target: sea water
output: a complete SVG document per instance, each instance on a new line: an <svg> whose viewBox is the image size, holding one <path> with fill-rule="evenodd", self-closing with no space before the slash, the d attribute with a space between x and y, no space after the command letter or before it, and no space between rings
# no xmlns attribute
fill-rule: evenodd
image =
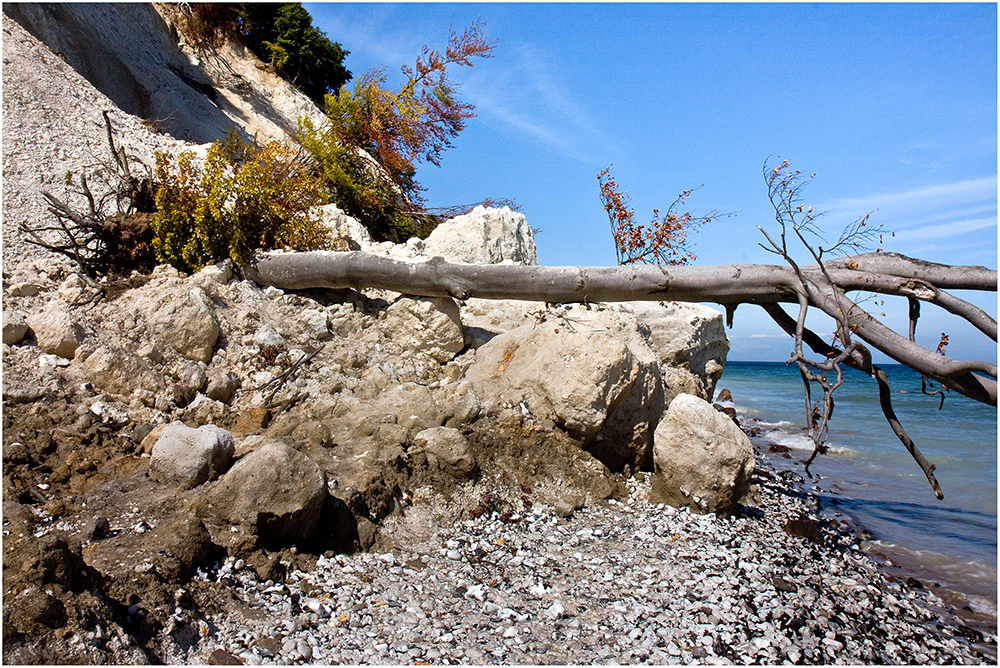
<svg viewBox="0 0 1000 668"><path fill-rule="evenodd" d="M997 409L950 392L939 411L940 397L922 395L920 375L900 365L881 365L889 376L893 407L902 425L923 455L938 468L934 472L945 496L938 501L926 477L888 425L880 408L876 381L861 372L845 369L843 385L834 393L835 409L830 425L829 454L816 456L804 485L818 496L826 514L839 516L871 537L870 550L918 577L948 602L975 611L976 616L995 627L997 596ZM716 389L729 388L736 411L760 428L760 436L752 439L760 452L767 453L771 444L788 446L789 454L763 454L769 467L805 474L802 464L814 448L805 429L806 412L802 381L796 367L778 363L728 362ZM822 396L813 384L813 400Z"/></svg>

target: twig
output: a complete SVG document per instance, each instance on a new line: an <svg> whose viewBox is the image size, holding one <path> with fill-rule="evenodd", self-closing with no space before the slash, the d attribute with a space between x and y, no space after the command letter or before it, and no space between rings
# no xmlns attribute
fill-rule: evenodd
<svg viewBox="0 0 1000 668"><path fill-rule="evenodd" d="M258 387L252 388L251 391L257 391L262 390L274 384L276 384L265 400L265 406L271 403L272 399L285 383L294 378L298 371L325 348L325 344L313 352L302 357L280 375L270 380Z"/></svg>

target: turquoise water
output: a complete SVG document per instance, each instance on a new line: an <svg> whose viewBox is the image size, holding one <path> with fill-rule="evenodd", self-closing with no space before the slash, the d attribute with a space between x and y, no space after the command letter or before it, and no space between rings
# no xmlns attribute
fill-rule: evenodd
<svg viewBox="0 0 1000 668"><path fill-rule="evenodd" d="M890 555L895 563L965 597L976 611L996 620L997 579L997 409L950 392L939 411L939 398L921 395L919 374L899 365L884 365L893 393L893 405L902 425L925 457L937 466L935 473L946 498L938 502L923 473L890 428L880 411L876 381L859 372L847 369L844 383L835 394L835 411L830 425L829 454L818 456L809 469L815 477L804 484L819 494L826 513L836 513L872 536L876 550ZM728 362L716 390L729 389L737 410L762 426L761 436L752 440L766 453L768 444L781 444L792 448L790 460L774 454L766 455L768 466L804 473L801 463L811 453L812 445L805 431L805 407L798 369L778 363Z"/></svg>

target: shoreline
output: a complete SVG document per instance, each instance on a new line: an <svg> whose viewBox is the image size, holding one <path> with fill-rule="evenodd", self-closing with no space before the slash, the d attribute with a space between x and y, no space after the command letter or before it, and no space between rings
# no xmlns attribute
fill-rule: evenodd
<svg viewBox="0 0 1000 668"><path fill-rule="evenodd" d="M202 663L228 656L248 664L301 663L447 664L454 663L653 663L657 664L800 663L996 663L995 634L980 644L957 616L937 612L933 594L887 576L863 549L860 538L845 526L818 520L816 497L783 479L781 472L758 475L762 503L725 520L645 502L649 483L629 480L630 496L579 509L567 518L540 504L505 519L495 513L450 521L444 515L490 486L484 479L449 501L432 495L416 502L384 528L390 550L374 553L287 557L303 569L290 569L284 583L256 581L251 571L232 559L198 575L192 585L224 589L238 604L204 622L205 640L185 653L177 644L160 656L168 663ZM796 530L813 538L787 535L786 520L807 517ZM274 630L273 619L285 619L284 626Z"/></svg>
<svg viewBox="0 0 1000 668"><path fill-rule="evenodd" d="M792 472L800 479L797 483L800 492L815 497L819 516L834 521L839 521L848 526L856 536L862 549L889 581L914 581L942 601L936 606L943 614L952 614L985 635L996 636L998 627L996 612L983 611L979 605L973 608L971 598L981 595L963 587L961 582L952 582L921 560L920 551L916 548L900 545L871 535L867 526L857 517L845 516L839 508L840 491L820 487L820 481L836 481L829 477L816 475L811 479L805 476L801 463L796 457L786 460L780 459L781 454L768 452L769 443L761 437L750 436L757 455L758 466L763 465ZM739 411L738 416L750 425L760 422L752 416ZM814 491L807 491L807 486L811 486ZM943 585L937 580L945 580Z"/></svg>

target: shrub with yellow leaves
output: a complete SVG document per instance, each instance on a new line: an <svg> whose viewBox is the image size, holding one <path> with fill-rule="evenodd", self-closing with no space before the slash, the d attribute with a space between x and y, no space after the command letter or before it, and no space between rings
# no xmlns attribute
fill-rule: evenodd
<svg viewBox="0 0 1000 668"><path fill-rule="evenodd" d="M210 148L203 164L198 165L192 152L181 153L175 161L163 153L156 153L155 181L159 184L156 195L156 213L153 222L155 252L159 261L170 263L184 272L228 258L238 264L246 264L254 251L286 247L295 250L313 250L325 247L330 241L329 232L311 209L326 202L322 184L308 160L299 152L288 149L275 142L261 146L244 142L233 133L225 142L217 141Z"/></svg>

